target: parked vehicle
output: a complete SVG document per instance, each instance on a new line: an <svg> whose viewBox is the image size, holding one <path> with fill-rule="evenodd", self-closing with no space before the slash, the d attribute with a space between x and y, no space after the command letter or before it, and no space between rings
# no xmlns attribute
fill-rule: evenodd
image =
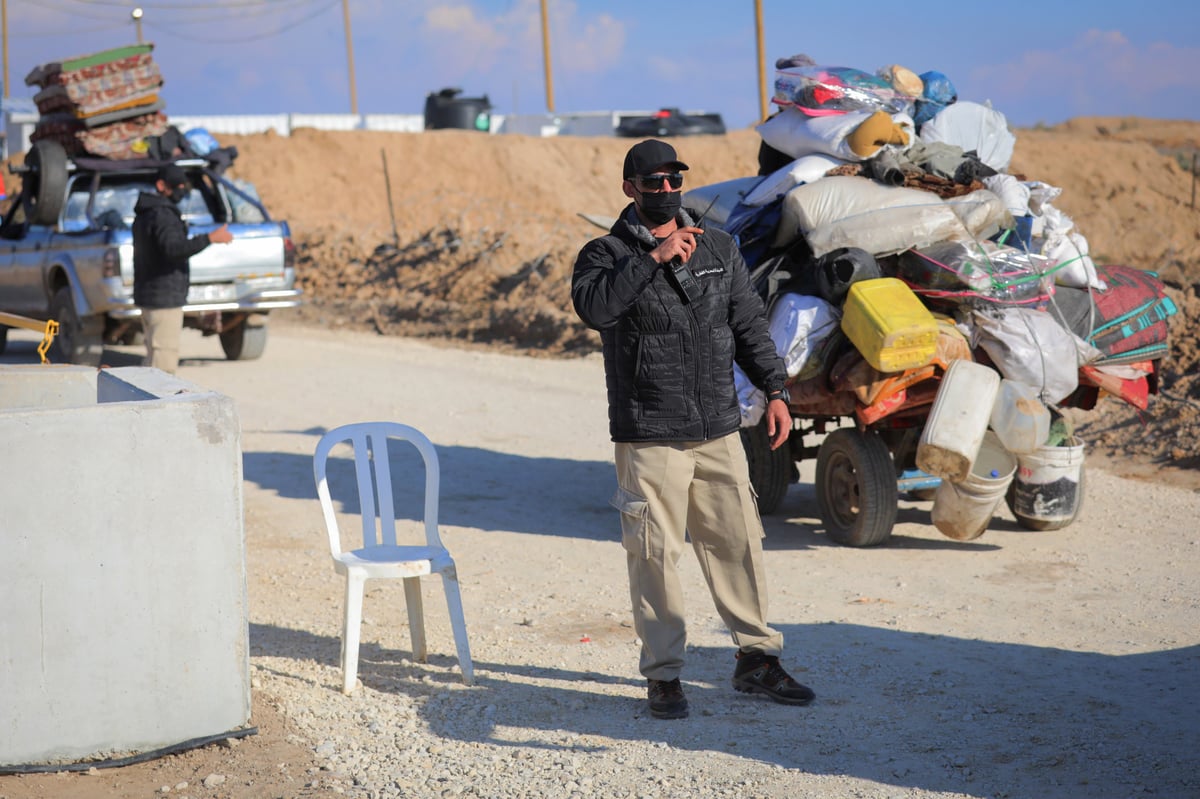
<svg viewBox="0 0 1200 799"><path fill-rule="evenodd" d="M626 116L621 117L616 128L616 136L646 138L711 134L720 135L727 131L720 113L698 114L685 114L677 108L663 108L652 115Z"/></svg>
<svg viewBox="0 0 1200 799"><path fill-rule="evenodd" d="M138 193L153 191L160 160L69 159L60 143L41 139L27 155L24 166L12 170L22 175L22 187L0 224L0 311L59 322L55 360L97 365L105 343L132 343L140 333L140 311L133 303L133 251L131 227ZM184 311L184 326L218 337L228 360L247 360L261 357L266 344L268 313L300 305L302 290L295 288L294 249L287 221L273 220L250 184L225 178L202 157L176 160L188 175L193 189L179 205L192 234L203 233L227 223L235 238L229 245L208 247L190 260L191 285ZM0 327L0 353L5 343L4 328Z"/></svg>

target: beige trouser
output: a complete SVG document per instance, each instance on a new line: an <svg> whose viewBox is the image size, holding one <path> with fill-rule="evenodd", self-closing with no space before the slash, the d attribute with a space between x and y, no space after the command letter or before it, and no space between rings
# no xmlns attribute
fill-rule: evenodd
<svg viewBox="0 0 1200 799"><path fill-rule="evenodd" d="M184 315L181 307L174 308L142 308L142 321L147 355L143 365L157 368L168 373L175 374L178 367L181 335Z"/></svg>
<svg viewBox="0 0 1200 799"><path fill-rule="evenodd" d="M683 599L677 568L687 531L717 610L739 649L754 649L778 656L783 646L782 635L766 624L767 601L762 548L763 529L749 480L747 460L738 433L705 442L653 443L617 443L614 450L619 488L611 503L621 511L623 545L626 550L635 629L642 641L640 672L649 679L670 680L678 677L682 668L686 641Z"/></svg>

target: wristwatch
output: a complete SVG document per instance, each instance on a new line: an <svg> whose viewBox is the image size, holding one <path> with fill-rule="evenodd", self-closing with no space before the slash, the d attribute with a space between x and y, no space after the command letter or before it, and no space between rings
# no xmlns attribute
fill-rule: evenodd
<svg viewBox="0 0 1200 799"><path fill-rule="evenodd" d="M768 402L775 400L783 400L786 404L790 404L790 394L786 387L769 392L766 394Z"/></svg>

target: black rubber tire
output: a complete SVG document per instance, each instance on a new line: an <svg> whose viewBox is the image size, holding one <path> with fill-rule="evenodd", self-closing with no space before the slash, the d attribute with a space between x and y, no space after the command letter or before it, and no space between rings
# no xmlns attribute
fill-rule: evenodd
<svg viewBox="0 0 1200 799"><path fill-rule="evenodd" d="M5 352L7 343L7 333L8 327L4 326L0 326L0 356Z"/></svg>
<svg viewBox="0 0 1200 799"><path fill-rule="evenodd" d="M64 194L68 178L68 158L65 150L59 142L43 139L34 143L25 158L25 163L31 170L26 179L28 188L25 194L30 222L39 225L53 225L57 222L65 198Z"/></svg>
<svg viewBox="0 0 1200 799"><path fill-rule="evenodd" d="M748 463L751 483L757 495L757 504L760 515L766 515L774 512L782 502L792 478L793 470L788 447L786 443L774 451L770 450L770 439L766 427L765 418L752 428L742 427L740 432Z"/></svg>
<svg viewBox="0 0 1200 799"><path fill-rule="evenodd" d="M243 322L230 329L219 334L221 345L227 359L233 361L251 360L259 358L264 352L267 340L267 326L265 322L260 325L253 325Z"/></svg>
<svg viewBox="0 0 1200 799"><path fill-rule="evenodd" d="M59 323L59 330L51 347L52 359L57 361L92 366L99 366L103 351L102 324L81 320L75 307L69 287L63 286L56 291L51 300L50 307L50 317Z"/></svg>
<svg viewBox="0 0 1200 799"><path fill-rule="evenodd" d="M819 448L816 466L815 485L820 516L831 539L844 546L863 547L880 545L891 536L898 510L898 493L896 472L889 450L881 437L875 432L862 433L852 428L840 428L829 433Z"/></svg>
<svg viewBox="0 0 1200 799"><path fill-rule="evenodd" d="M1013 514L1018 524L1025 529L1035 531L1052 531L1066 528L1075 522L1082 508L1086 497L1085 493L1086 471L1085 467L1081 466L1077 488L1077 501L1075 511L1070 518L1057 520L1048 520L1036 519L1021 515L1015 509L1015 494L1016 490L1015 481L1011 483L1006 493L1005 499L1009 509Z"/></svg>

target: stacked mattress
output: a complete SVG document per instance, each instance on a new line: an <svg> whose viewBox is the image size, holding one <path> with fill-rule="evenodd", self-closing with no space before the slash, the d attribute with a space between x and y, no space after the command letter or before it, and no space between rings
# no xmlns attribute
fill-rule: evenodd
<svg viewBox="0 0 1200 799"><path fill-rule="evenodd" d="M71 156L87 155L117 159L130 159L146 157L148 138L161 135L167 130L168 123L160 93L163 81L159 68L152 58L153 43L120 47L41 65L33 69L25 78L26 85L40 87L33 99L41 115L30 140L50 139L59 141Z"/></svg>

